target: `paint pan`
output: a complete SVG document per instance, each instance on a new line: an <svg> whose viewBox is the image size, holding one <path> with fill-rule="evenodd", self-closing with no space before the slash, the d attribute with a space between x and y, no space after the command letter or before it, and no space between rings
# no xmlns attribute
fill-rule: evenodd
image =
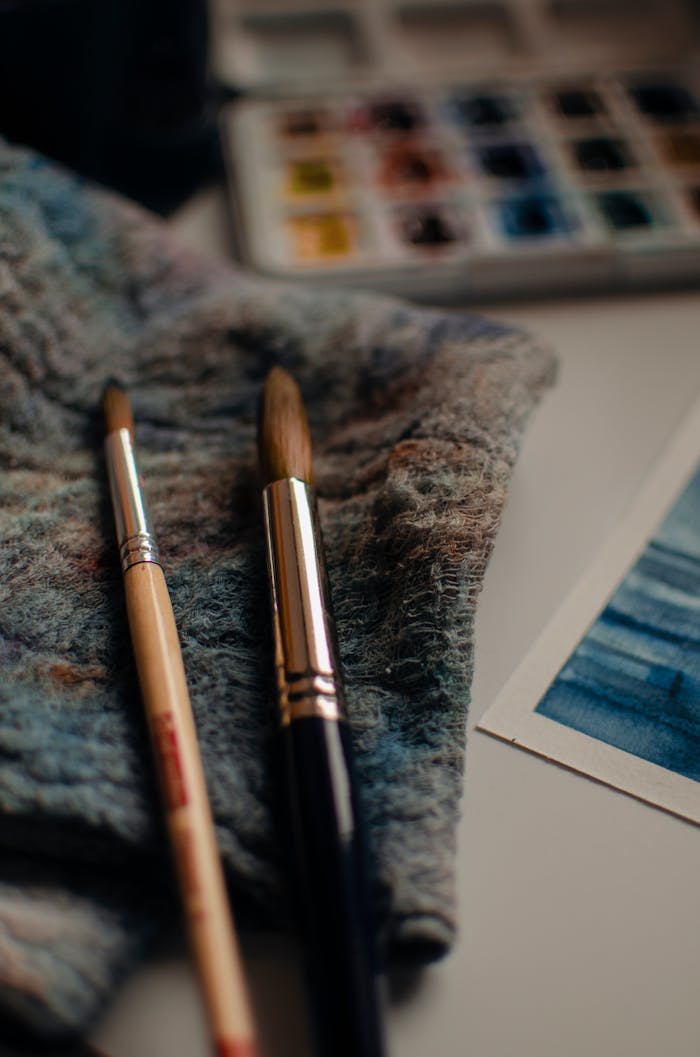
<svg viewBox="0 0 700 1057"><path fill-rule="evenodd" d="M550 106L556 115L568 121L579 122L602 116L607 112L599 92L589 87L573 86L559 88L550 95Z"/></svg>
<svg viewBox="0 0 700 1057"><path fill-rule="evenodd" d="M630 85L629 91L632 99L641 114L654 122L675 124L682 123L700 116L700 108L695 94L685 85L676 81L669 79L665 80L642 80Z"/></svg>
<svg viewBox="0 0 700 1057"><path fill-rule="evenodd" d="M603 220L614 233L637 233L653 229L659 221L659 215L651 197L646 193L635 190L608 190L598 194L595 200Z"/></svg>
<svg viewBox="0 0 700 1057"><path fill-rule="evenodd" d="M446 205L435 202L424 206L409 206L396 211L395 219L398 236L403 245L425 253L442 252L465 240L464 224L458 218L455 210Z"/></svg>
<svg viewBox="0 0 700 1057"><path fill-rule="evenodd" d="M627 60L650 61L668 55L675 55L686 46L688 35L692 35L692 15L680 5L649 0L552 0L544 6L552 46L565 51L572 57L590 55L599 61L612 57L621 67Z"/></svg>
<svg viewBox="0 0 700 1057"><path fill-rule="evenodd" d="M636 168L637 163L629 144L622 137L603 135L595 135L573 140L569 145L570 156L575 167L584 177L608 177L625 173Z"/></svg>
<svg viewBox="0 0 700 1057"><path fill-rule="evenodd" d="M283 81L288 78L297 79L302 75L316 79L348 75L363 62L363 52L357 26L351 14L342 9L247 15L240 21L239 32L243 37L241 52L243 59L245 79L265 82L270 80Z"/></svg>
<svg viewBox="0 0 700 1057"><path fill-rule="evenodd" d="M280 115L278 123L278 131L281 136L292 141L298 141L308 138L322 136L334 131L334 123L330 113L326 109L318 107L301 107L286 111Z"/></svg>
<svg viewBox="0 0 700 1057"><path fill-rule="evenodd" d="M481 170L486 175L501 182L506 180L520 182L541 178L545 172L545 165L539 153L532 144L524 141L507 141L485 144L475 149L476 157Z"/></svg>
<svg viewBox="0 0 700 1057"><path fill-rule="evenodd" d="M660 148L665 159L674 166L683 168L692 167L700 167L700 130L675 129L666 134L660 141Z"/></svg>
<svg viewBox="0 0 700 1057"><path fill-rule="evenodd" d="M463 69L473 65L485 66L509 59L517 51L520 44L520 35L510 5L493 2L462 2L442 3L438 2L405 4L396 9L395 24L397 45L402 51L408 64L419 63L422 68L434 67L443 68L446 61L457 60Z"/></svg>
<svg viewBox="0 0 700 1057"><path fill-rule="evenodd" d="M515 196L495 202L494 212L499 231L509 240L522 241L549 239L571 234L578 226L578 221L566 207L560 197L551 193L545 192Z"/></svg>
<svg viewBox="0 0 700 1057"><path fill-rule="evenodd" d="M341 163L336 159L320 156L291 159L286 165L285 186L287 194L293 198L306 198L336 194L344 185Z"/></svg>
<svg viewBox="0 0 700 1057"><path fill-rule="evenodd" d="M286 220L286 226L291 245L292 258L303 265L312 262L327 262L345 259L355 254L358 243L358 226L356 218L350 214L342 213L315 213L290 217Z"/></svg>
<svg viewBox="0 0 700 1057"><path fill-rule="evenodd" d="M481 90L473 91L465 90L456 93L450 97L448 113L460 126L475 133L497 131L521 119L523 111L522 103L510 94L494 91Z"/></svg>
<svg viewBox="0 0 700 1057"><path fill-rule="evenodd" d="M437 149L413 143L400 143L392 145L382 152L378 166L378 180L383 189L390 192L429 193L439 184L449 179L450 173L444 155Z"/></svg>
<svg viewBox="0 0 700 1057"><path fill-rule="evenodd" d="M424 128L427 122L425 111L414 99L397 96L390 96L371 100L354 109L350 116L349 127L351 131L393 136L410 135Z"/></svg>

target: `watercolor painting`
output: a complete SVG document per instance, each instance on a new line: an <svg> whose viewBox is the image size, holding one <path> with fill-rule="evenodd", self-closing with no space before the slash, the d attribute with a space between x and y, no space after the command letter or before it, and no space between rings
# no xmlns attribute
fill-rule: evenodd
<svg viewBox="0 0 700 1057"><path fill-rule="evenodd" d="M700 399L685 417L609 538L478 724L478 729L700 825Z"/></svg>
<svg viewBox="0 0 700 1057"><path fill-rule="evenodd" d="M535 710L541 714L679 774L700 782L700 473L699 469L656 533L561 671Z"/></svg>

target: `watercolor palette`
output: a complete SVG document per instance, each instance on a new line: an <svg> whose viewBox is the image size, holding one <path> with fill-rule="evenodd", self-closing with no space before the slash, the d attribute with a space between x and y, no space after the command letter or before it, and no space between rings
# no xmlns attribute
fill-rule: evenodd
<svg viewBox="0 0 700 1057"><path fill-rule="evenodd" d="M390 40L403 42L409 29L420 39L475 31L474 20L479 14L482 70L450 75L448 48L440 77L419 73L410 85L406 77L407 53L395 50L378 78L362 68L319 74L319 85L285 83L263 87L225 109L222 126L242 259L265 274L386 289L429 299L469 298L567 290L691 282L700 276L700 79L690 59L691 26L673 4L663 4L664 19L655 24L656 5L614 2L604 5L563 0L545 5L559 32L570 29L574 13L604 11L621 21L625 13L647 11L651 29L635 32L624 65L609 66L584 33L575 59L552 69L534 47L495 80L493 50L486 45L508 23L505 39L513 43L514 11L521 17L543 5L481 3L391 7L400 25ZM353 11L321 9L286 15L275 6L238 24L270 41L311 64L315 43L336 40L325 59L334 58L343 39L343 60L362 66L358 14L370 10L359 3ZM668 60L649 62L652 43Z"/></svg>

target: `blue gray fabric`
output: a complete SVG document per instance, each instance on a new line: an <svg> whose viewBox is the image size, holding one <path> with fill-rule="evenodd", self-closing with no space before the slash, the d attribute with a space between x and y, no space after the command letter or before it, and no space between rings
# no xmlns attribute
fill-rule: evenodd
<svg viewBox="0 0 700 1057"><path fill-rule="evenodd" d="M163 224L122 200L91 188L35 156L0 144L0 929L0 1006L49 1036L87 1026L153 934L177 909L127 632L102 455L101 391L115 375L132 393L139 456L178 624L221 848L239 922L280 925L286 920L285 881L273 806L278 793L274 751L270 634L255 449L256 408L264 375L273 363L287 367L300 382L314 438L316 477L357 759L373 854L382 948L386 956L426 961L447 951L455 936L455 838L462 784L475 606L526 419L553 376L553 357L527 335L474 316L420 310L394 300L262 281L176 246Z"/></svg>

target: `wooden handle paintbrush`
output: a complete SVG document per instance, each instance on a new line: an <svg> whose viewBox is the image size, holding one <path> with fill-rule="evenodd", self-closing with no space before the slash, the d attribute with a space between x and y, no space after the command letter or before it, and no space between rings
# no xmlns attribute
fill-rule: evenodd
<svg viewBox="0 0 700 1057"><path fill-rule="evenodd" d="M256 1057L257 1050L241 959L231 917L209 803L174 616L135 461L133 439L133 421L128 397L119 386L109 386L104 393L105 453L119 544L129 624L141 690L157 764L188 929L201 983L217 1057Z"/></svg>
<svg viewBox="0 0 700 1057"><path fill-rule="evenodd" d="M294 380L281 368L272 368L264 388L259 425L259 453L264 482L263 501L272 607L278 699L301 924L308 960L312 1011L319 1054L323 1057L381 1057L383 1049L364 846L350 740L326 584L320 536L316 525L310 435L300 392Z"/></svg>

